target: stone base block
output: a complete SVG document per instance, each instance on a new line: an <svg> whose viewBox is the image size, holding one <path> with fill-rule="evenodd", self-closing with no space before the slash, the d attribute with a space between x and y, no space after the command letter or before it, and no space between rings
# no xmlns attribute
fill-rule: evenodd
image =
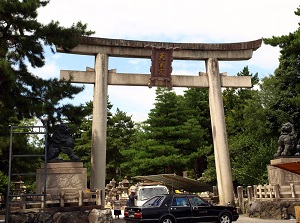
<svg viewBox="0 0 300 223"><path fill-rule="evenodd" d="M58 194L62 192L69 193L78 193L79 190L86 191L87 187L87 172L86 168L83 168L83 162L56 162L54 163L48 163L46 167L46 194ZM44 189L44 163L42 163L40 169L37 169L36 176L36 193L41 194Z"/></svg>
<svg viewBox="0 0 300 223"><path fill-rule="evenodd" d="M296 156L298 157L280 157L276 159L274 159L270 161L271 165L281 164L286 163L295 163L300 162L300 157Z"/></svg>
<svg viewBox="0 0 300 223"><path fill-rule="evenodd" d="M277 165L289 163L296 163L300 162L300 158L296 158L290 157L292 158L280 158L272 160L271 161L271 165L270 165L267 167L268 171L268 176L269 184L278 184L279 186L290 185L291 183L295 185L300 185L300 175L294 173L277 167L275 166Z"/></svg>

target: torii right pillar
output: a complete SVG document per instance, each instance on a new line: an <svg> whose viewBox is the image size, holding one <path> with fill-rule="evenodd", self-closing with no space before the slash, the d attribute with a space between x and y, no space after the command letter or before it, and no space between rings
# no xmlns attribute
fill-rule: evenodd
<svg viewBox="0 0 300 223"><path fill-rule="evenodd" d="M213 139L217 180L218 190L219 194L220 204L226 204L230 202L230 204L234 204L234 196L230 162L225 121L224 109L222 95L221 80L219 71L218 60L215 58L209 58L206 62L206 72L208 77L209 89L209 101L211 117L211 123Z"/></svg>

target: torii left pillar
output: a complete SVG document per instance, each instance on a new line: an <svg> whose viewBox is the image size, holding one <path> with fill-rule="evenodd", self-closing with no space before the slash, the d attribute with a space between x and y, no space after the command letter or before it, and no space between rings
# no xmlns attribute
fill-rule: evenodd
<svg viewBox="0 0 300 223"><path fill-rule="evenodd" d="M92 134L92 138L91 161L91 173L90 190L101 190L102 199L105 197L105 191L102 189L105 188L105 181L106 167L106 145L107 123L107 90L108 86L107 82L108 72L108 55L98 53L95 58L95 69L94 86L93 111Z"/></svg>

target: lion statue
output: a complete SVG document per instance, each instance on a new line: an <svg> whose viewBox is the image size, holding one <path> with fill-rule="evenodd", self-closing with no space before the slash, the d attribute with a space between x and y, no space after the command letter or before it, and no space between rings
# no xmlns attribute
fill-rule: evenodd
<svg viewBox="0 0 300 223"><path fill-rule="evenodd" d="M297 145L297 135L294 130L294 125L289 122L285 123L284 123L281 128L281 133L278 140L278 147L277 151L274 155L274 157L285 156L289 156L300 155L299 150L300 145Z"/></svg>
<svg viewBox="0 0 300 223"><path fill-rule="evenodd" d="M80 158L73 153L75 142L71 135L70 129L67 124L61 124L56 126L52 135L53 136L48 136L47 156L47 160L49 161L58 160L62 160L58 158L58 157L61 152L67 154L70 159L71 160L76 161L80 161Z"/></svg>

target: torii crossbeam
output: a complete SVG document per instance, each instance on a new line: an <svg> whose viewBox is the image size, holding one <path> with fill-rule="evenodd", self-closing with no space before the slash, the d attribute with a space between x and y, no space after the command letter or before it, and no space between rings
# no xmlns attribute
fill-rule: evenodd
<svg viewBox="0 0 300 223"><path fill-rule="evenodd" d="M108 60L109 56L134 58L151 58L151 49L146 46L172 48L180 48L180 51L174 51L173 58L179 60L204 60L206 63L206 72L199 72L199 76L172 75L172 87L181 87L209 88L209 99L215 158L220 204L234 203L234 199L232 179L225 122L221 87L246 88L252 88L251 76L227 76L219 73L218 61L249 60L252 56L254 51L261 47L262 39L248 42L234 43L208 44L198 43L178 43L156 42L98 38L92 37L81 37L80 44L67 53L95 56L95 68L89 68L85 71L81 71L61 70L61 79L68 79L72 77L72 82L77 83L94 84L93 114L92 135L91 166L91 189L100 189L102 192L102 204L104 204L106 161L107 101L107 85L148 86L149 82L150 74L140 74L118 73L114 70L108 71ZM157 81L156 86L161 86L164 84ZM62 49L57 48L57 51L65 53Z"/></svg>

